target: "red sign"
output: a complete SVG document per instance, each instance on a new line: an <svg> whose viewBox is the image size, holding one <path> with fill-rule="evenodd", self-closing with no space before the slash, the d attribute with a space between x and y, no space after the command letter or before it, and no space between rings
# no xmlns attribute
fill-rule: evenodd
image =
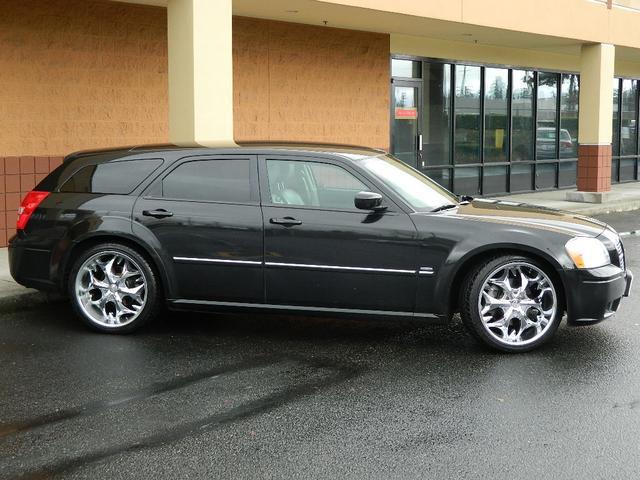
<svg viewBox="0 0 640 480"><path fill-rule="evenodd" d="M395 119L417 119L417 108L413 107L408 108L406 107L395 107Z"/></svg>

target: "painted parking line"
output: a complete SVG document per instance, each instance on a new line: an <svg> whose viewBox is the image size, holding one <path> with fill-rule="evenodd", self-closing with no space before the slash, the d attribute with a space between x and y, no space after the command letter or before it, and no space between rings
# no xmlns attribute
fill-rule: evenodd
<svg viewBox="0 0 640 480"><path fill-rule="evenodd" d="M626 237L631 236L640 235L640 230L631 230L633 231L624 232L620 232L619 235L621 237Z"/></svg>

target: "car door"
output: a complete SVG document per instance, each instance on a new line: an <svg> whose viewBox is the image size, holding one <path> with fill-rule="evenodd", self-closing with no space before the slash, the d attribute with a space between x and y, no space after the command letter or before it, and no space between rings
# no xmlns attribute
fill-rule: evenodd
<svg viewBox="0 0 640 480"><path fill-rule="evenodd" d="M260 175L265 237L265 282L266 300L267 304L305 306L310 308L412 312L415 302L417 245L415 227L407 214L385 197L387 211L378 213L356 209L354 205L355 194L360 191L378 191L369 182L345 162L329 159L282 156L260 156Z"/></svg>
<svg viewBox="0 0 640 480"><path fill-rule="evenodd" d="M140 234L150 234L163 253L167 261L172 263L175 289L177 298L210 301L262 303L264 299L263 278L263 231L258 189L257 159L253 156L229 155L225 156L192 157L183 159L156 180L134 206L134 228L141 229Z"/></svg>

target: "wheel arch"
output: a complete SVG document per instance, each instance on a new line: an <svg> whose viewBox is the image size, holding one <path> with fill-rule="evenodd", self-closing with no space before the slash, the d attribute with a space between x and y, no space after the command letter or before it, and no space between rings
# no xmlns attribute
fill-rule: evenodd
<svg viewBox="0 0 640 480"><path fill-rule="evenodd" d="M59 279L61 290L65 293L68 279L74 258L82 252L96 245L108 243L117 243L128 247L134 250L144 257L158 276L161 294L167 298L172 290L169 276L163 263L155 251L143 242L134 237L117 232L97 232L93 234L88 235L74 241L66 253L65 258L62 264L63 268Z"/></svg>
<svg viewBox="0 0 640 480"><path fill-rule="evenodd" d="M559 295L562 300L562 308L566 310L566 287L563 277L558 273L563 270L561 264L551 256L540 250L533 248L515 244L509 244L507 245L494 245L472 251L467 254L457 261L457 268L451 272L450 280L445 282L449 287L448 295L441 291L445 295L439 298L448 298L448 314L451 315L459 311L459 288L450 286L459 286L464 280L468 273L481 264L492 258L500 256L515 255L524 256L532 259L540 263L544 266L546 271L552 278L560 290Z"/></svg>

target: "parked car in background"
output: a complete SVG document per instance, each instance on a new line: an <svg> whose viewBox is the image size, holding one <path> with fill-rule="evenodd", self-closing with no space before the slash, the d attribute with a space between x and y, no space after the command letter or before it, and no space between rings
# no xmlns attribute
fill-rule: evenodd
<svg viewBox="0 0 640 480"><path fill-rule="evenodd" d="M446 322L457 311L472 335L493 348L516 353L540 346L553 335L566 311L568 323L583 326L611 317L631 288L632 274L626 269L623 245L617 233L606 224L577 215L520 204L490 200L460 200L421 173L380 150L324 145L247 144L236 148L180 148L173 146L127 148L71 154L24 199L9 250L11 273L24 286L67 293L78 316L95 331L114 333L131 332L153 319L162 303L175 310L232 309L364 316L409 317Z"/></svg>
<svg viewBox="0 0 640 480"><path fill-rule="evenodd" d="M566 158L568 153L572 153L577 157L577 146L571 136L567 129L560 129L558 133L559 137L559 158L556 149L556 129L551 127L538 127L536 135L536 154L538 159L547 159Z"/></svg>

